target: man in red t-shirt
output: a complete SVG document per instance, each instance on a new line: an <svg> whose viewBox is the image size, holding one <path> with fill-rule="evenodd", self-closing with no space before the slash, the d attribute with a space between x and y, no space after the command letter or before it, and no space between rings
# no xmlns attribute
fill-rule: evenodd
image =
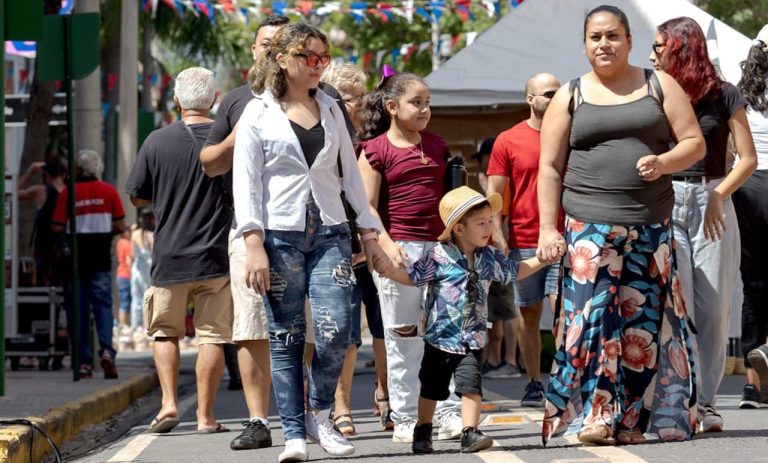
<svg viewBox="0 0 768 463"><path fill-rule="evenodd" d="M80 378L92 377L93 356L90 345L89 328L89 305L92 311L100 348L98 355L106 379L116 379L118 375L115 365L115 351L112 341L113 316L112 309L112 239L125 229L124 210L118 194L114 187L98 179L104 168L99 154L91 150L81 150L77 157L77 175L75 187L76 236L78 249L78 257L80 332L79 346L71 347L80 351ZM66 187L59 195L52 221L52 232L57 233L69 233L69 216L67 207L69 191ZM65 286L65 298L68 316L68 329L74 329L71 303L71 279Z"/></svg>
<svg viewBox="0 0 768 463"><path fill-rule="evenodd" d="M526 93L531 117L499 135L493 147L487 172L488 180L487 195L503 192L509 178L513 180L510 184L509 235L508 240L504 237L501 212L494 217L494 246L518 260L534 256L538 244L539 222L537 195L537 181L540 152L540 129L545 111L560 85L554 75L543 73L532 76L526 83ZM553 308L558 287L559 265L551 265L524 280L514 283L515 299L523 318L520 346L529 380L521 404L530 407L540 407L544 405L544 391L540 379L540 362L541 340L539 330L543 299L548 295Z"/></svg>

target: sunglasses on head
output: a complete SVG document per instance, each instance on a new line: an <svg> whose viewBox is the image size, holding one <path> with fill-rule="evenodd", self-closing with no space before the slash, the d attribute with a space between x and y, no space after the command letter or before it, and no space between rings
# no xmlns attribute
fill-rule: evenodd
<svg viewBox="0 0 768 463"><path fill-rule="evenodd" d="M331 57L329 54L320 55L312 53L295 53L294 56L303 58L307 66L313 68L320 64L325 67L330 63Z"/></svg>
<svg viewBox="0 0 768 463"><path fill-rule="evenodd" d="M548 91L536 93L531 94L531 96L542 96L546 98L550 99L554 97L557 91L555 90L550 90Z"/></svg>

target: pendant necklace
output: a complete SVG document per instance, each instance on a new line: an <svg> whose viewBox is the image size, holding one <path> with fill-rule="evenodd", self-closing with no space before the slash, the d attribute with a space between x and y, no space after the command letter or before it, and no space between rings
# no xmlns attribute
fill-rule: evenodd
<svg viewBox="0 0 768 463"><path fill-rule="evenodd" d="M420 156L420 161L422 165L426 165L430 162L429 161L425 156L423 149L421 139L418 144L419 148L419 152L414 151L411 147L406 148L413 154L416 154Z"/></svg>

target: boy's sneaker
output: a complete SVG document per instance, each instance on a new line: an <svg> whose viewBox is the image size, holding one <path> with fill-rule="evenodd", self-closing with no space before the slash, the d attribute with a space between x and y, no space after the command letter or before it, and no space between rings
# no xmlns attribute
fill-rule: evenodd
<svg viewBox="0 0 768 463"><path fill-rule="evenodd" d="M462 430L461 443L461 453L473 453L490 448L493 444L493 438L483 433L474 427L467 427Z"/></svg>
<svg viewBox="0 0 768 463"><path fill-rule="evenodd" d="M755 409L760 408L761 404L761 396L760 392L755 385L749 384L744 386L739 406L740 409Z"/></svg>
<svg viewBox="0 0 768 463"><path fill-rule="evenodd" d="M521 372L517 366L511 365L503 361L499 365L495 367L488 365L488 370L484 374L485 378L498 379L503 379L516 378L521 376Z"/></svg>
<svg viewBox="0 0 768 463"><path fill-rule="evenodd" d="M92 369L91 365L85 364L81 364L79 368L79 373L80 379L91 379L93 376Z"/></svg>
<svg viewBox="0 0 768 463"><path fill-rule="evenodd" d="M722 432L724 423L722 418L713 405L707 404L702 407L703 411L703 418L699 427L699 431L704 433L709 432Z"/></svg>
<svg viewBox="0 0 768 463"><path fill-rule="evenodd" d="M239 450L265 448L272 446L271 431L261 420L256 419L252 421L248 420L241 423L245 428L240 435L233 439L229 447L233 450Z"/></svg>
<svg viewBox="0 0 768 463"><path fill-rule="evenodd" d="M118 379L118 374L113 357L109 352L105 350L101 356L101 364L104 374L104 379Z"/></svg>
<svg viewBox="0 0 768 463"><path fill-rule="evenodd" d="M398 423L395 425L392 440L395 443L412 443L413 441L414 430L416 422L414 421L407 421L402 423Z"/></svg>
<svg viewBox="0 0 768 463"><path fill-rule="evenodd" d="M751 350L748 354L747 358L752 368L754 368L759 377L761 386L760 389L763 398L768 398L768 345L764 344L755 349Z"/></svg>
<svg viewBox="0 0 768 463"><path fill-rule="evenodd" d="M329 418L330 410L323 410L316 413L310 412L305 413L305 418L306 434L309 439L318 444L330 455L337 456L346 456L354 453L354 446L335 429L332 422Z"/></svg>
<svg viewBox="0 0 768 463"><path fill-rule="evenodd" d="M433 453L434 451L432 443L432 433L433 427L432 423L425 423L414 427L412 447L413 454L426 454Z"/></svg>
<svg viewBox="0 0 768 463"><path fill-rule="evenodd" d="M308 454L305 439L289 439L285 441L285 449L279 454L278 463L286 463L303 462L308 460Z"/></svg>
<svg viewBox="0 0 768 463"><path fill-rule="evenodd" d="M462 435L463 423L461 416L456 412L451 411L442 414L438 416L438 431L437 440L446 440L457 439Z"/></svg>
<svg viewBox="0 0 768 463"><path fill-rule="evenodd" d="M521 401L521 406L526 407L544 407L544 391L542 383L539 381L530 381L527 385L525 389L524 395Z"/></svg>

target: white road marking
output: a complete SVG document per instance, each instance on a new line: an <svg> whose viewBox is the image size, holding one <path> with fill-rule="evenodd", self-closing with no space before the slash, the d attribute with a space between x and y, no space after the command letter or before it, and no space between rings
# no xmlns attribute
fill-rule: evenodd
<svg viewBox="0 0 768 463"><path fill-rule="evenodd" d="M648 463L647 461L632 453L621 448L608 446L592 446L582 445L578 449L591 453L612 463L616 462L627 463ZM576 435L564 436L567 441L573 444L580 444Z"/></svg>
<svg viewBox="0 0 768 463"><path fill-rule="evenodd" d="M486 463L525 463L524 461L509 451L487 450L489 451L477 452L472 455ZM494 440L494 448L498 443Z"/></svg>
<svg viewBox="0 0 768 463"><path fill-rule="evenodd" d="M106 463L128 462L133 461L159 436L156 434L138 434L132 438L111 458ZM177 410L179 417L183 416L197 401L196 395L192 394L179 403Z"/></svg>

